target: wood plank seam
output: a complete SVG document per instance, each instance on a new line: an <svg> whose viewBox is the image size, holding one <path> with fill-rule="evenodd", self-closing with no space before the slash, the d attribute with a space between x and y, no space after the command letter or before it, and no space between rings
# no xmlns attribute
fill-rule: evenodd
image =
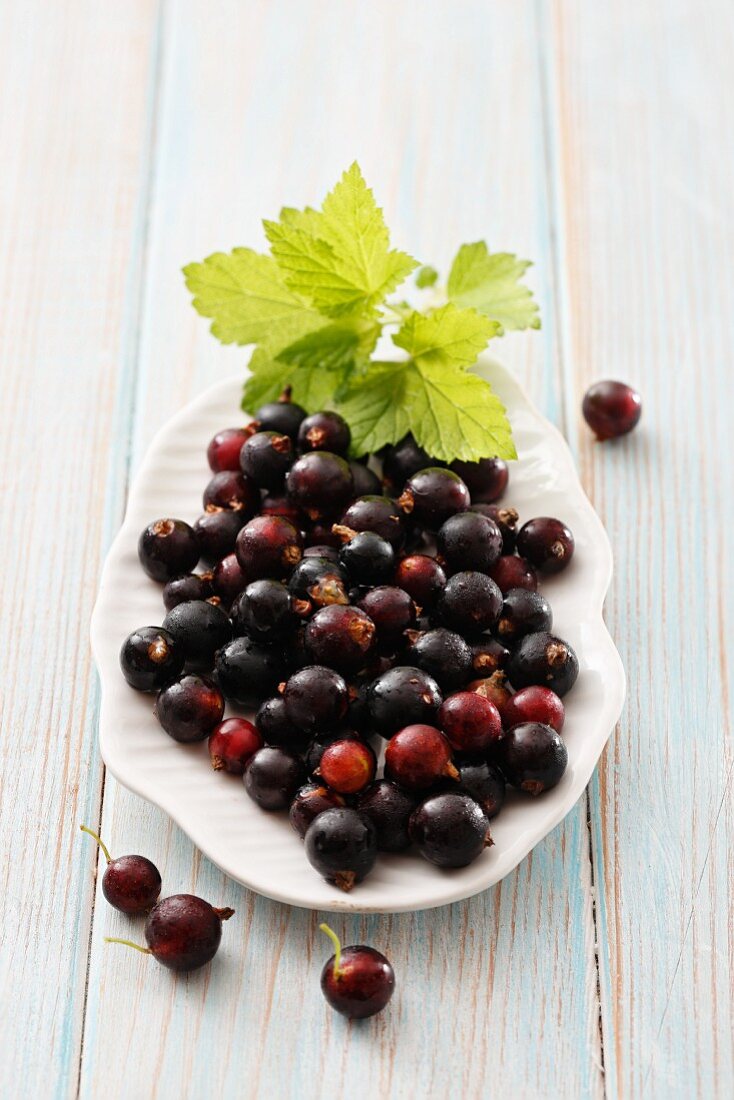
<svg viewBox="0 0 734 1100"><path fill-rule="evenodd" d="M140 196L138 204L138 225L133 235L139 240L131 265L131 281L137 281L137 291L134 296L126 324L131 330L130 351L126 357L130 361L122 364L122 374L130 373L128 389L131 399L126 413L127 429L122 460L123 467L122 512L126 507L132 468L132 442L137 402L139 365L146 276L149 269L148 256L151 202L154 192L156 152L162 83L163 56L166 0L158 0L151 54L149 88L147 94L148 109L145 123L143 165ZM84 1055L93 936L96 916L97 881L102 853L98 849L94 877L94 885L87 940L87 958L81 1015L81 1031L74 1097L80 1096ZM101 834L107 776L106 766L102 762L99 803L95 824L96 831ZM98 685L95 703L95 721L98 717L100 695ZM111 464L118 460L114 450L111 456ZM110 531L106 530L106 537L110 538Z"/></svg>
<svg viewBox="0 0 734 1100"><path fill-rule="evenodd" d="M536 53L541 91L542 116L541 123L546 179L552 296L556 343L561 381L561 400L559 404L559 426L565 437L569 439L569 417L564 394L570 394L566 330L566 305L564 291L564 266L560 243L563 230L558 190L562 183L552 117L558 118L553 90L553 76L559 63L554 39L548 24L548 8L545 0L535 0ZM597 1064L601 1078L602 1094L605 1099L607 1095L604 1031L601 995L601 980L599 960L599 926L597 910L597 889L602 888L603 881L596 873L594 856L590 790L588 786L584 794L588 840L588 853L591 887L591 906L599 1050Z"/></svg>

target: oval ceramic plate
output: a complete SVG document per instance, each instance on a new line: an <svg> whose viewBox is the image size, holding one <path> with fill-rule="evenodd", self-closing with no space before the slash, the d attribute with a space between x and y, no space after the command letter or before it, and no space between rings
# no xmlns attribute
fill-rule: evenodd
<svg viewBox="0 0 734 1100"><path fill-rule="evenodd" d="M240 422L241 375L212 386L164 426L153 441L132 486L125 521L107 556L92 622L92 644L101 679L100 747L106 765L125 786L164 809L210 859L235 880L273 899L312 909L373 912L398 912L433 907L469 897L501 880L561 821L581 795L622 709L625 673L603 621L602 606L613 566L606 532L581 487L569 449L558 431L533 408L518 383L499 365L485 360L481 366L508 408L520 459L513 466L505 501L518 509L522 521L536 515L557 515L568 523L576 538L576 554L568 571L542 585L554 610L555 630L574 645L580 659L580 677L566 700L567 713L564 735L570 757L567 772L558 787L535 799L510 792L502 813L491 823L495 844L468 868L450 872L438 870L415 855L381 856L371 876L347 895L322 880L306 861L302 843L284 815L265 814L246 796L240 779L211 770L205 743L183 747L164 735L152 713L152 698L129 689L119 670L118 655L122 640L134 628L163 621L161 587L144 576L137 559L137 538L144 526L157 517L174 516L192 522L201 511L201 494L210 474L205 455L207 443L217 430Z"/></svg>

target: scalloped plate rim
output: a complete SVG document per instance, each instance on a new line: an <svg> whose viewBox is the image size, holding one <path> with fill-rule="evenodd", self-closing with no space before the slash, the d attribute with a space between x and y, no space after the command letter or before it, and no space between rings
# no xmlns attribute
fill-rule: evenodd
<svg viewBox="0 0 734 1100"><path fill-rule="evenodd" d="M130 485L125 518L106 555L90 626L91 645L100 680L99 747L106 767L125 788L163 809L209 859L235 881L278 902L316 910L359 913L383 913L417 911L460 901L490 888L512 871L571 811L585 789L621 713L627 687L622 663L602 616L602 606L611 581L613 565L611 548L605 529L581 485L571 452L561 432L539 412L517 380L499 362L483 355L478 364L481 371L492 374L504 392L514 392L515 397L553 445L557 458L562 456L570 484L594 532L599 559L596 566L606 566L593 595L594 627L610 661L605 679L604 732L597 735L598 750L590 767L576 772L562 799L546 796L549 808L541 828L513 848L509 862L498 874L495 864L488 865L486 874L468 888L460 873L453 872L454 886L416 904L409 899L387 898L380 902L360 901L359 894L322 896L311 899L269 882L253 881L242 867L231 863L224 852L213 853L204 828L182 800L167 790L152 791L146 771L120 749L111 734L111 719L107 711L107 677L120 675L117 663L109 668L102 653L109 624L103 616L110 602L120 558L139 533L131 517L133 506L155 467L167 440L228 391L242 387L244 371L210 385L169 419L153 437ZM446 882L448 876L437 874L435 883Z"/></svg>

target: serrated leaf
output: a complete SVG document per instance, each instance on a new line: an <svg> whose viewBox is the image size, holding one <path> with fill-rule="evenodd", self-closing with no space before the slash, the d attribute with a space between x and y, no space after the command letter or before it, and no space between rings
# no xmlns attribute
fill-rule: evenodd
<svg viewBox="0 0 734 1100"><path fill-rule="evenodd" d="M290 387L292 399L305 408L308 413L336 407L336 392L343 388L351 372L347 364L328 366L305 357L299 364L271 357L260 349L256 349L250 361L250 374L243 388L242 408L252 414L259 405L277 399L286 387Z"/></svg>
<svg viewBox="0 0 734 1100"><path fill-rule="evenodd" d="M396 443L409 431L429 454L442 461L451 461L456 458L473 461L483 457L500 457L511 460L517 457L504 407L485 380L474 374L436 363L408 361L400 363L377 363L372 365L361 383L352 389L339 408L350 424L354 451L358 454L373 452L388 443Z"/></svg>
<svg viewBox="0 0 734 1100"><path fill-rule="evenodd" d="M359 309L370 312L415 268L416 262L407 254L389 248L389 236L382 213L355 162L325 199L321 212L309 209L302 212L284 207L279 222L265 221L264 225L273 256L284 272L289 286L310 300L319 311L332 316Z"/></svg>
<svg viewBox="0 0 734 1100"><path fill-rule="evenodd" d="M213 320L211 331L221 342L242 344L259 343L268 347L282 346L323 325L323 320L307 301L288 286L283 274L270 256L259 254L248 248L235 248L231 253L215 253L200 263L193 263L184 268L186 284L193 297L193 304L199 313Z"/></svg>
<svg viewBox="0 0 734 1100"><path fill-rule="evenodd" d="M438 271L433 267L429 265L424 265L417 272L415 278L415 285L420 289L431 287L435 285L438 279Z"/></svg>
<svg viewBox="0 0 734 1100"><path fill-rule="evenodd" d="M502 331L540 327L539 310L530 290L519 281L531 264L509 253L490 253L484 240L475 243L463 245L456 256L450 272L447 289L450 300L462 307L470 307L499 323Z"/></svg>
<svg viewBox="0 0 734 1100"><path fill-rule="evenodd" d="M413 359L427 364L466 367L471 366L487 345L490 338L498 332L499 325L470 309L460 309L451 303L423 314L415 311L411 314L392 338L394 343L408 352Z"/></svg>

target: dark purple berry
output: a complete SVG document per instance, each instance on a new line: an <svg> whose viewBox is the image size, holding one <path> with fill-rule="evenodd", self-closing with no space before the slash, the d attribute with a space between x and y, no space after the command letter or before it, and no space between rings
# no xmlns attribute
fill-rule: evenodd
<svg viewBox="0 0 734 1100"><path fill-rule="evenodd" d="M491 701L475 692L469 691L460 691L445 699L438 713L437 723L454 751L462 753L489 754L502 736L502 724L499 710Z"/></svg>
<svg viewBox="0 0 734 1100"><path fill-rule="evenodd" d="M304 408L284 397L277 401L268 403L260 407L255 414L255 423L258 430L273 431L290 436L295 441L301 424L306 415Z"/></svg>
<svg viewBox="0 0 734 1100"><path fill-rule="evenodd" d="M298 433L298 446L302 452L315 451L329 452L341 455L346 455L351 441L351 434L348 424L340 414L331 411L313 413L305 418L300 425Z"/></svg>
<svg viewBox="0 0 734 1100"><path fill-rule="evenodd" d="M509 659L510 653L508 649L495 639L490 637L485 637L471 643L472 657L472 666L474 675L486 677L497 671L505 668Z"/></svg>
<svg viewBox="0 0 734 1100"><path fill-rule="evenodd" d="M142 627L130 634L123 644L120 653L120 666L127 683L136 690L148 692L157 691L178 677L183 670L185 657L183 648L170 632L160 627Z"/></svg>
<svg viewBox="0 0 734 1100"><path fill-rule="evenodd" d="M501 641L510 646L527 634L551 630L553 621L552 610L548 601L542 594L521 588L511 590L505 595L499 620L496 627L496 634Z"/></svg>
<svg viewBox="0 0 734 1100"><path fill-rule="evenodd" d="M203 505L206 512L215 509L225 509L243 512L246 520L256 514L260 506L260 496L254 483L240 471L223 471L212 476L203 494Z"/></svg>
<svg viewBox="0 0 734 1100"><path fill-rule="evenodd" d="M399 505L407 515L430 530L438 530L451 516L467 510L471 502L469 491L460 477L447 469L439 467L429 467L418 472L409 478L398 501Z"/></svg>
<svg viewBox="0 0 734 1100"><path fill-rule="evenodd" d="M321 924L321 930L327 933L334 943L337 952L326 962L321 975L321 987L325 998L332 1008L349 1019L362 1019L370 1017L381 1011L387 1004L392 996L395 986L395 977L393 969L386 957L372 948L364 945L353 945L342 949L338 939L327 925Z"/></svg>
<svg viewBox="0 0 734 1100"><path fill-rule="evenodd" d="M311 665L301 669L292 675L285 685L283 693L287 715L297 728L311 734L337 728L346 715L348 703L348 691L346 683L340 675L330 668L316 665Z"/></svg>
<svg viewBox="0 0 734 1100"><path fill-rule="evenodd" d="M222 922L234 915L234 910L228 908L216 909L203 899L186 893L168 897L159 902L150 913L145 926L145 938L150 952L158 962L170 969L183 972L194 970L206 964L214 957L221 941Z"/></svg>
<svg viewBox="0 0 734 1100"><path fill-rule="evenodd" d="M565 773L568 756L566 748L557 731L551 727L537 722L528 722L512 727L501 741L499 762L506 779L514 786L534 796L555 786Z"/></svg>
<svg viewBox="0 0 734 1100"><path fill-rule="evenodd" d="M518 513L514 508L501 506L494 504L485 504L479 503L472 505L469 511L481 514L493 520L499 529L502 536L502 555L511 555L515 552L516 540L516 528L519 517Z"/></svg>
<svg viewBox="0 0 734 1100"><path fill-rule="evenodd" d="M288 587L280 581L263 579L252 582L237 598L230 611L235 633L246 635L258 641L270 643L277 642L290 635L299 622Z"/></svg>
<svg viewBox="0 0 734 1100"><path fill-rule="evenodd" d="M308 743L308 735L295 726L286 713L285 701L282 695L276 694L264 700L261 704L255 716L255 723L265 742L269 744L280 746L299 753L305 750Z"/></svg>
<svg viewBox="0 0 734 1100"><path fill-rule="evenodd" d="M306 779L305 767L299 756L281 747L273 746L265 746L257 751L250 761L244 775L245 789L252 799L263 809L269 811L287 810L297 791L304 783Z"/></svg>
<svg viewBox="0 0 734 1100"><path fill-rule="evenodd" d="M289 581L289 590L294 600L308 602L313 610L332 605L348 605L347 585L348 581L346 570L337 562L330 559L310 555L304 557L294 570Z"/></svg>
<svg viewBox="0 0 734 1100"><path fill-rule="evenodd" d="M547 632L540 632L527 635L522 638L512 653L506 670L512 686L517 690L532 685L539 685L550 687L559 697L565 695L573 686L578 676L579 666L577 657L570 644Z"/></svg>
<svg viewBox="0 0 734 1100"><path fill-rule="evenodd" d="M485 458L475 462L471 462L458 460L451 463L450 469L458 475L464 482L469 490L473 503L492 503L500 498L506 489L509 477L509 470L506 462L499 458Z"/></svg>
<svg viewBox="0 0 734 1100"><path fill-rule="evenodd" d="M323 451L312 451L299 458L290 469L286 481L287 493L292 502L313 521L340 514L354 492L353 476L348 463L338 455Z"/></svg>
<svg viewBox="0 0 734 1100"><path fill-rule="evenodd" d="M207 456L210 468L215 473L223 471L240 471L240 465L239 457L241 449L251 433L248 428L230 428L218 432L212 439L207 449Z"/></svg>
<svg viewBox="0 0 734 1100"><path fill-rule="evenodd" d="M230 608L234 600L244 589L248 583L248 579L244 573L234 553L230 553L217 562L212 572L212 587L214 592L219 598L224 608Z"/></svg>
<svg viewBox="0 0 734 1100"><path fill-rule="evenodd" d="M128 915L135 915L147 912L157 901L161 888L161 876L158 870L150 860L140 855L127 855L113 859L99 836L83 824L79 829L93 837L105 857L107 864L102 880L102 888L105 898L114 908Z"/></svg>
<svg viewBox="0 0 734 1100"><path fill-rule="evenodd" d="M384 477L397 492L401 491L406 481L414 474L430 466L438 465L415 441L412 435L408 435L397 444L386 447L382 457Z"/></svg>
<svg viewBox="0 0 734 1100"><path fill-rule="evenodd" d="M195 521L194 528L199 544L201 556L207 563L214 563L234 552L237 537L247 518L245 511L235 511L224 509L213 509L204 513Z"/></svg>
<svg viewBox="0 0 734 1100"><path fill-rule="evenodd" d="M466 794L459 792L447 792L428 797L414 812L410 820L410 836L422 855L430 862L440 867L453 868L466 866L475 860L491 842L488 820L480 805Z"/></svg>
<svg viewBox="0 0 734 1100"><path fill-rule="evenodd" d="M600 441L616 438L633 430L640 418L642 409L640 394L625 383L614 381L603 381L595 384L588 389L583 399L582 410L585 419Z"/></svg>
<svg viewBox="0 0 734 1100"><path fill-rule="evenodd" d="M405 541L405 526L403 513L390 497L378 495L364 495L354 500L345 511L335 530L348 539L352 533L370 531L387 540L396 552L401 549Z"/></svg>
<svg viewBox="0 0 734 1100"><path fill-rule="evenodd" d="M495 817L501 810L505 800L505 781L499 769L490 763L481 755L463 760L457 764L460 788L477 802L481 807L488 819Z"/></svg>
<svg viewBox="0 0 734 1100"><path fill-rule="evenodd" d="M450 517L441 527L437 536L437 547L440 556L451 573L472 570L489 573L501 556L503 540L499 527L494 521L476 512L467 511Z"/></svg>
<svg viewBox="0 0 734 1100"><path fill-rule="evenodd" d="M371 619L357 607L333 605L318 610L306 626L304 638L306 653L314 664L327 666L343 673L355 672L363 668L375 641L376 629Z"/></svg>
<svg viewBox="0 0 734 1100"><path fill-rule="evenodd" d="M496 583L483 573L472 571L458 572L449 579L437 605L436 613L438 618L446 627L467 637L475 636L493 628L497 623L502 607L502 594Z"/></svg>
<svg viewBox="0 0 734 1100"><path fill-rule="evenodd" d="M446 575L442 567L434 558L419 553L402 559L398 564L395 573L394 583L406 591L423 611L431 611L446 586Z"/></svg>
<svg viewBox="0 0 734 1100"><path fill-rule="evenodd" d="M548 517L539 517L530 520L522 526L517 535L517 551L523 556L542 574L557 574L568 566L573 555L575 544L573 535L569 528L560 520Z"/></svg>
<svg viewBox="0 0 734 1100"><path fill-rule="evenodd" d="M227 699L242 707L252 706L274 692L281 681L287 676L290 666L288 654L280 647L266 645L246 637L237 637L216 653L215 667L218 681Z"/></svg>
<svg viewBox="0 0 734 1100"><path fill-rule="evenodd" d="M376 830L378 850L396 852L405 850L410 844L408 829L409 818L416 806L416 798L388 779L380 779L372 784L358 796L357 809L371 820Z"/></svg>
<svg viewBox="0 0 734 1100"><path fill-rule="evenodd" d="M198 675L188 674L161 690L157 697L155 711L161 726L176 741L187 743L206 740L222 720L224 712L224 698L218 686L210 679Z"/></svg>
<svg viewBox="0 0 734 1100"><path fill-rule="evenodd" d="M168 613L164 620L164 629L174 636L184 655L186 668L196 671L207 671L213 667L215 652L232 638L232 624L222 609L208 601L195 600L179 604Z"/></svg>
<svg viewBox="0 0 734 1100"><path fill-rule="evenodd" d="M202 574L188 573L174 578L165 585L163 591L163 600L166 610L171 610L180 603L196 600L207 600L215 594L213 583L213 572L207 572Z"/></svg>
<svg viewBox="0 0 734 1100"><path fill-rule="evenodd" d="M318 815L328 809L344 807L344 800L342 796L318 783L310 782L301 787L296 793L290 806L289 813L289 819L292 826L303 840L309 826Z"/></svg>
<svg viewBox="0 0 734 1100"><path fill-rule="evenodd" d="M536 591L538 586L538 579L536 571L528 561L524 558L511 555L501 556L491 572L491 577L504 595L514 588L524 588L530 591Z"/></svg>
<svg viewBox="0 0 734 1100"><path fill-rule="evenodd" d="M251 436L243 446L240 456L240 464L243 472L258 488L272 491L282 490L287 472L294 461L295 453L293 442L289 436L270 431L260 431Z"/></svg>
<svg viewBox="0 0 734 1100"><path fill-rule="evenodd" d="M278 516L259 516L250 520L242 529L237 538L235 549L237 559L244 573L253 580L268 577L278 579L289 575L302 557L302 541L299 532L289 520Z"/></svg>
<svg viewBox="0 0 734 1100"><path fill-rule="evenodd" d="M407 636L412 640L406 656L411 662L434 678L444 692L454 691L464 686L472 676L472 650L461 635L444 628L438 628L423 632L412 632Z"/></svg>
<svg viewBox="0 0 734 1100"><path fill-rule="evenodd" d="M379 478L365 463L358 461L350 461L349 465L352 472L354 485L353 490L355 496L360 497L366 495L375 495L381 493L382 486Z"/></svg>
<svg viewBox="0 0 734 1100"><path fill-rule="evenodd" d="M367 586L382 584L392 579L395 565L395 555L390 543L375 532L365 531L351 536L340 551L340 563L347 572L353 584Z"/></svg>
<svg viewBox="0 0 734 1100"><path fill-rule="evenodd" d="M369 819L355 810L344 807L325 811L317 816L308 829L305 836L305 850L310 863L322 876L345 892L349 891L373 869L377 856L376 831Z"/></svg>
<svg viewBox="0 0 734 1100"><path fill-rule="evenodd" d="M370 618L375 625L377 646L382 653L394 653L404 641L404 633L415 625L416 617L415 605L408 593L401 588L393 586L380 586L369 590L359 601L359 606Z"/></svg>
<svg viewBox="0 0 734 1100"><path fill-rule="evenodd" d="M153 522L141 533L138 544L138 554L141 565L148 576L157 581L164 583L184 573L191 572L199 561L200 553L199 543L192 527L180 520L166 518Z"/></svg>
<svg viewBox="0 0 734 1100"><path fill-rule="evenodd" d="M434 679L418 667L398 666L377 677L370 685L367 692L367 702L375 731L388 738L406 725L433 722L443 698L438 685Z"/></svg>

